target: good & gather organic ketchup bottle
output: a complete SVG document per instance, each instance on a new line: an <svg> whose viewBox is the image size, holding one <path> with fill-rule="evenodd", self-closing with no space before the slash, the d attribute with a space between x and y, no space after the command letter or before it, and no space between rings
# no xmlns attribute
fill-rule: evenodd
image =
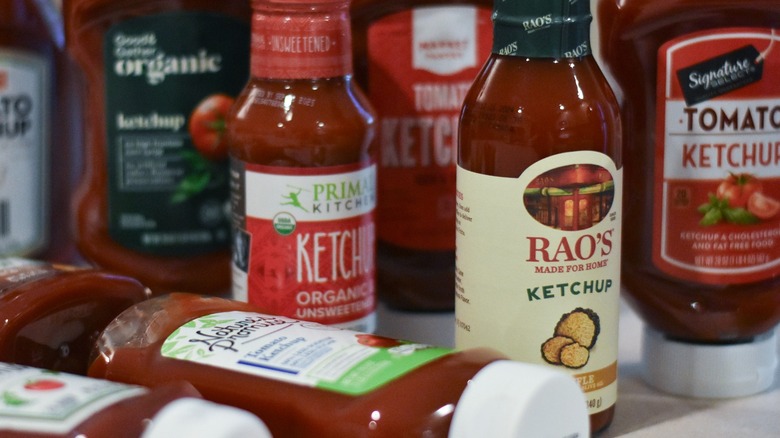
<svg viewBox="0 0 780 438"><path fill-rule="evenodd" d="M140 279L156 293L174 290L204 293L228 293L230 286L230 247L228 166L226 145L223 140L225 114L248 78L249 8L245 0L214 1L203 0L161 1L64 0L67 48L85 75L85 173L75 200L77 244L84 257L94 264Z"/></svg>
<svg viewBox="0 0 780 438"><path fill-rule="evenodd" d="M575 375L586 395L593 431L604 429L613 419L617 394L617 343L619 312L622 169L620 112L615 97L592 55L589 41L590 7L587 1L552 0L500 1L495 1L493 52L466 97L461 117L457 181L456 348L490 346L517 360L548 365Z"/></svg>
<svg viewBox="0 0 780 438"><path fill-rule="evenodd" d="M780 319L780 93L780 29L780 2L765 0L732 2L715 0L601 0L599 4L601 55L622 93L627 196L625 210L628 226L624 235L623 278L627 299L647 324L644 359L646 381L669 392L691 396L720 397L747 395L770 387L776 374L777 356L774 330Z"/></svg>
<svg viewBox="0 0 780 438"><path fill-rule="evenodd" d="M5 438L99 438L103 437L124 438L169 438L175 436L207 436L217 438L241 436L263 438L270 437L267 427L259 419L247 412L203 400L192 385L181 381L168 383L152 390L141 387L18 365L0 363L0 391L4 395L0 404L0 434Z"/></svg>
<svg viewBox="0 0 780 438"><path fill-rule="evenodd" d="M70 70L65 56L62 23L59 13L51 1L19 0L0 1L0 255L40 258L63 263L74 262L77 257L70 231L69 201L72 188L72 136L77 128L69 111L72 102L68 86Z"/></svg>
<svg viewBox="0 0 780 438"><path fill-rule="evenodd" d="M134 304L149 298L149 290L134 279L100 270L77 268L18 258L0 258L0 361L80 374L85 374L88 367L88 357L98 335L119 313Z"/></svg>
<svg viewBox="0 0 780 438"><path fill-rule="evenodd" d="M455 169L459 115L464 96L490 52L492 37L491 0L444 1L440 0L354 0L351 5L354 41L353 48L356 66L355 78L366 91L377 113L378 185L377 226L377 286L380 299L392 308L416 311L452 310L454 306L455 225L454 220Z"/></svg>
<svg viewBox="0 0 780 438"><path fill-rule="evenodd" d="M570 376L548 368L508 361L497 352L487 349L456 351L257 312L251 304L214 297L186 294L175 294L154 298L125 311L106 329L98 342L90 376L154 387L172 380L187 380L208 400L249 410L263 419L275 436L294 437L451 437L588 436L588 418L581 390Z"/></svg>
<svg viewBox="0 0 780 438"><path fill-rule="evenodd" d="M374 112L352 77L352 54L348 1L328 0L317 2L270 0L253 0L251 78L227 119L231 159L232 209L234 225L233 298L250 302L269 313L372 331L375 325L375 242L374 211L376 203L376 168L374 160Z"/></svg>

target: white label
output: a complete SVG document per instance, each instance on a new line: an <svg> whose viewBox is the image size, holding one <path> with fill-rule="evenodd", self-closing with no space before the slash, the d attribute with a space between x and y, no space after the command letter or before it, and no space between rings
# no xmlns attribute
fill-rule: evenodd
<svg viewBox="0 0 780 438"><path fill-rule="evenodd" d="M617 342L619 308L622 172L607 155L594 152L572 152L551 156L532 165L517 179L482 175L458 167L457 182L456 294L456 347L461 349L485 346L494 348L519 361L550 365L575 376L586 393L591 414L611 407L616 400Z"/></svg>
<svg viewBox="0 0 780 438"><path fill-rule="evenodd" d="M0 363L0 432L7 430L35 433L64 434L73 430L76 426L115 403L128 398L138 396L147 392L143 388L96 379L21 366Z"/></svg>
<svg viewBox="0 0 780 438"><path fill-rule="evenodd" d="M49 91L48 64L44 58L13 50L0 50L0 255L27 255L45 246L45 222L47 215L47 175Z"/></svg>
<svg viewBox="0 0 780 438"><path fill-rule="evenodd" d="M414 8L413 13L413 68L425 70L438 75L450 75L471 67L475 66L477 62L477 10L473 7L432 7L428 8Z"/></svg>

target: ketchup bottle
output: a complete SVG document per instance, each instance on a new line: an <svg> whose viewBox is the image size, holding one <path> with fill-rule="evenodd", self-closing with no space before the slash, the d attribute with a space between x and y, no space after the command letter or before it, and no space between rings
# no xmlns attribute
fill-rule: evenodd
<svg viewBox="0 0 780 438"><path fill-rule="evenodd" d="M0 434L5 438L48 438L67 437L99 438L103 437L122 438L169 438L174 436L245 437L270 438L267 428L259 419L245 411L205 401L190 383L182 382L168 383L152 390L146 388L24 366L0 363L0 391L3 395L0 405Z"/></svg>
<svg viewBox="0 0 780 438"><path fill-rule="evenodd" d="M263 418L274 435L289 437L351 437L360 436L393 437L443 437L588 436L588 419L583 396L575 380L555 370L505 360L503 356L487 348L461 352L257 312L251 304L214 297L186 294L173 294L142 302L120 315L104 332L98 342L90 376L153 387L171 380L187 380L208 400L248 410Z"/></svg>
<svg viewBox="0 0 780 438"><path fill-rule="evenodd" d="M622 95L627 194L625 208L627 222L633 225L624 233L623 278L627 300L647 324L643 359L645 379L653 386L675 394L708 397L746 396L770 387L776 374L777 358L775 328L780 320L780 214L780 104L780 52L777 48L780 37L780 2L767 0L728 2L712 0L605 0L599 2L601 54Z"/></svg>
<svg viewBox="0 0 780 438"><path fill-rule="evenodd" d="M490 52L492 37L490 0L353 0L351 10L354 40L353 49L356 66L355 78L366 91L377 112L378 174L377 236L377 286L380 299L392 308L416 311L446 311L454 308L455 224L454 220L455 168L459 116L464 96Z"/></svg>
<svg viewBox="0 0 780 438"><path fill-rule="evenodd" d="M590 10L588 1L550 0L528 0L520 2L495 1L493 51L466 97L461 117L457 181L457 242L456 348L490 346L517 360L549 365L576 376L586 394L593 432L605 428L611 421L617 396L617 342L619 311L622 173L620 111L614 95L591 54L589 39Z"/></svg>
<svg viewBox="0 0 780 438"><path fill-rule="evenodd" d="M85 172L75 199L77 243L82 255L93 264L139 279L156 293L174 290L202 293L228 293L230 286L230 246L228 166L226 145L223 140L225 114L246 81L250 13L246 0L211 1L207 0L160 1L143 0L65 0L63 5L68 49L85 76Z"/></svg>
<svg viewBox="0 0 780 438"><path fill-rule="evenodd" d="M66 85L70 71L64 52L62 19L51 1L19 0L7 0L0 3L0 255L31 257L64 263L73 262L77 259L75 247L70 231L69 201L73 187L71 183L71 136L76 128L69 116L70 101Z"/></svg>
<svg viewBox="0 0 780 438"><path fill-rule="evenodd" d="M0 361L80 374L86 374L89 354L99 333L120 313L130 306L149 298L149 290L134 279L95 269L77 268L18 258L0 258Z"/></svg>
<svg viewBox="0 0 780 438"><path fill-rule="evenodd" d="M374 212L376 201L376 170L373 147L374 115L372 108L352 78L351 40L348 0L328 0L312 3L294 0L255 0L252 33L251 78L228 117L228 134L231 158L232 207L234 226L233 297L254 304L269 313L372 331L375 325L375 245Z"/></svg>

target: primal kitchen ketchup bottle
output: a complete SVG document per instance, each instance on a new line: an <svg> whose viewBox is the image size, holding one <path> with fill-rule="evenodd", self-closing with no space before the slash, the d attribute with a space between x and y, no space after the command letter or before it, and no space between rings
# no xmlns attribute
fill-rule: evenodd
<svg viewBox="0 0 780 438"><path fill-rule="evenodd" d="M466 97L461 117L457 180L456 325L456 348L487 346L501 351L516 360L549 365L576 376L586 396L593 432L605 428L613 419L617 394L617 348L619 311L622 178L621 133L618 102L591 53L589 31L591 18L589 1L529 0L513 2L497 0L494 7L493 51Z"/></svg>
<svg viewBox="0 0 780 438"><path fill-rule="evenodd" d="M228 134L231 158L232 209L234 225L233 297L253 304L268 313L371 331L375 328L375 240L376 170L373 144L375 115L372 108L352 78L352 61L349 4L347 0L326 0L315 2L295 0L253 0L251 77L228 117Z"/></svg>
<svg viewBox="0 0 780 438"><path fill-rule="evenodd" d="M248 412L206 401L191 384L182 381L172 382L151 389L42 369L0 362L0 389L4 398L0 402L0 434L5 438L96 438L104 437L125 438L168 438L174 436L207 436L216 438L245 437L267 438L271 436L264 423Z"/></svg>
<svg viewBox="0 0 780 438"><path fill-rule="evenodd" d="M74 199L76 214L76 243L87 262L140 280L157 294L173 290L226 295L230 289L230 233L227 146L223 140L225 116L248 76L249 8L245 0L208 1L204 0L160 1L152 0L63 0L67 49L84 75L84 173Z"/></svg>
<svg viewBox="0 0 780 438"><path fill-rule="evenodd" d="M377 113L378 185L377 228L377 284L379 299L392 308L413 311L444 311L453 309L455 288L455 224L454 220L455 170L459 116L464 96L490 52L492 39L491 0L354 0L351 4L356 71L355 78L366 91Z"/></svg>
<svg viewBox="0 0 780 438"><path fill-rule="evenodd" d="M627 299L647 324L643 358L645 379L660 390L688 396L715 397L745 396L770 387L776 375L777 359L775 329L780 319L780 154L780 48L780 2L767 0L731 2L712 0L601 0L598 4L602 57L622 94L626 180L625 222L632 224L624 233L623 278Z"/></svg>

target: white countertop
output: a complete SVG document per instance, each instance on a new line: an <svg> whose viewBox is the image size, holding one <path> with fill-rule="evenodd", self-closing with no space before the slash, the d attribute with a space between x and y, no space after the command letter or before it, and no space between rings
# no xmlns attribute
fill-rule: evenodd
<svg viewBox="0 0 780 438"><path fill-rule="evenodd" d="M773 385L768 391L749 397L721 400L682 398L662 393L646 385L640 377L641 337L643 323L626 304L621 309L619 352L619 392L615 418L611 426L605 431L595 436L599 438L628 437L632 438L653 437L673 438L680 437L690 438L745 437L755 438L768 437L780 437L780 370ZM415 313L394 311L380 305L378 313L378 326L377 333L391 337L424 342L440 346L454 346L454 315L450 313Z"/></svg>

